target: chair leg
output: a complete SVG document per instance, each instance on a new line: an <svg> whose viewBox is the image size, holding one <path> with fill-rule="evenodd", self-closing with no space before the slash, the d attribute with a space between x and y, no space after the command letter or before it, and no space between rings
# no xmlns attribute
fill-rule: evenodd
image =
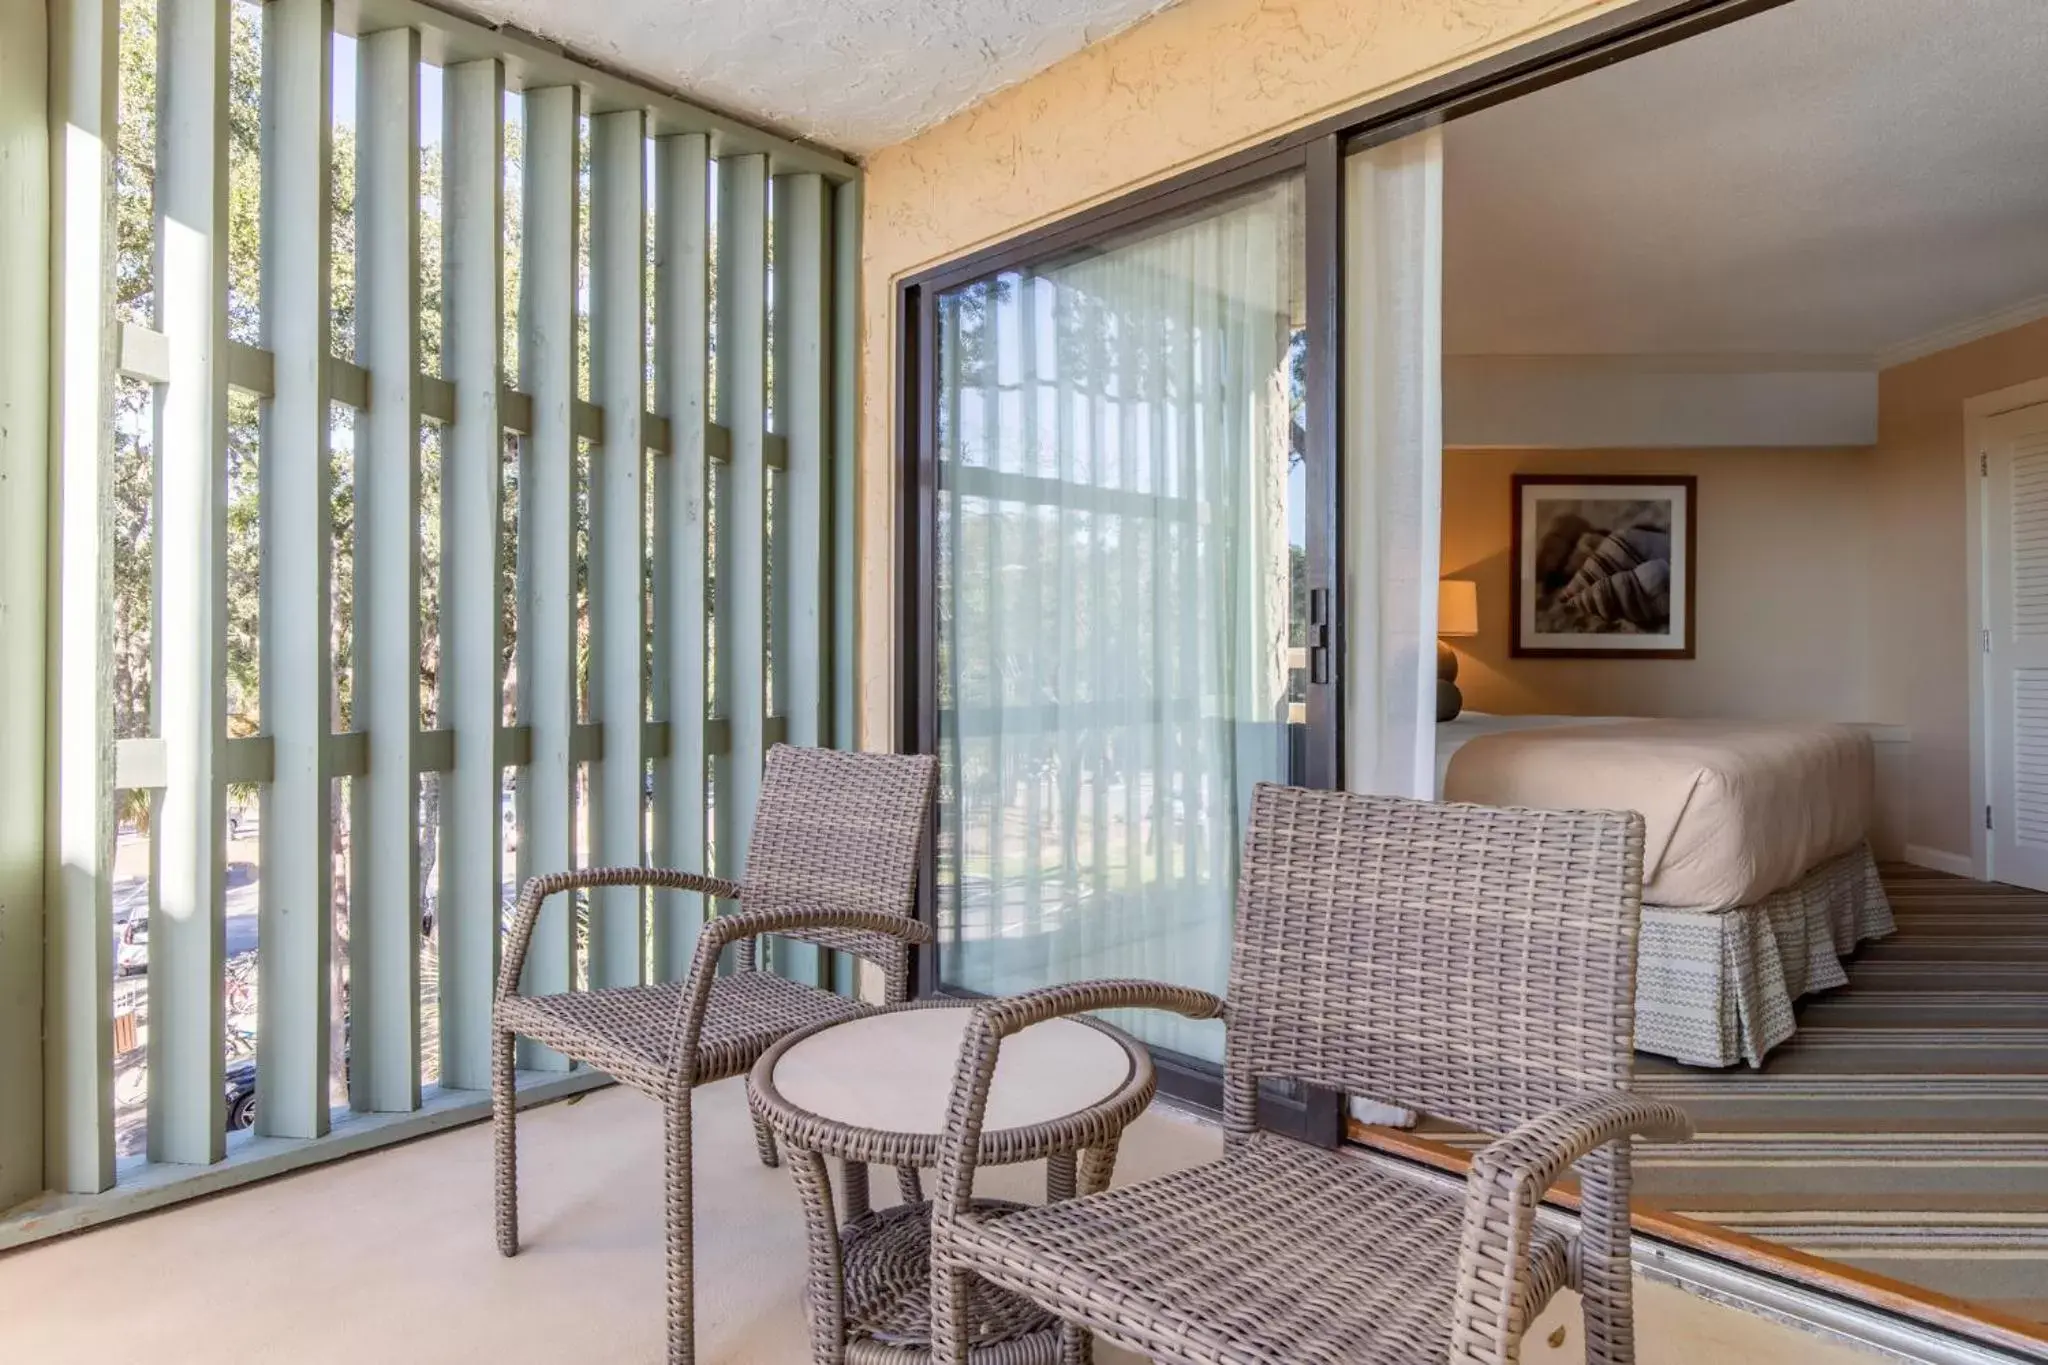
<svg viewBox="0 0 2048 1365"><path fill-rule="evenodd" d="M1100 1146L1083 1150L1077 1159L1071 1154L1053 1160L1048 1166L1047 1201L1054 1202L1101 1192L1108 1187L1116 1161L1120 1137L1112 1136ZM1060 1365L1093 1365L1094 1334L1081 1326L1062 1322L1060 1329Z"/></svg>
<svg viewBox="0 0 2048 1365"><path fill-rule="evenodd" d="M694 1303L692 1115L690 1090L684 1088L665 1103L665 1165L668 1337L668 1365L694 1365Z"/></svg>
<svg viewBox="0 0 2048 1365"><path fill-rule="evenodd" d="M966 1274L943 1267L936 1244L933 1248L931 1271L932 1281L930 1358L934 1365L968 1365L969 1328L968 1287Z"/></svg>
<svg viewBox="0 0 2048 1365"><path fill-rule="evenodd" d="M516 1256L518 1249L517 1173L516 1168L516 1101L513 1059L514 1035L508 1030L494 1030L492 1065L493 1138L495 1177L495 1216L497 1245L502 1257Z"/></svg>
<svg viewBox="0 0 2048 1365"><path fill-rule="evenodd" d="M1581 1163L1581 1228L1578 1250L1578 1279L1583 1303L1586 1365L1633 1365L1636 1356L1633 1331L1631 1239L1629 1219L1630 1149L1626 1139L1610 1144Z"/></svg>
<svg viewBox="0 0 2048 1365"><path fill-rule="evenodd" d="M753 1119L759 1157L763 1166L771 1169L778 1167L780 1163L776 1141L773 1131L765 1120L760 1115L754 1114Z"/></svg>

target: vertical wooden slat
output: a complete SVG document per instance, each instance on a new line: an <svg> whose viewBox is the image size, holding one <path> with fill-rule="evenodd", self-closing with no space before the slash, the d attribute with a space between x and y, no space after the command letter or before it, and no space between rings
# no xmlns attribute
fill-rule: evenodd
<svg viewBox="0 0 2048 1365"><path fill-rule="evenodd" d="M456 387L456 422L444 432L441 519L443 578L441 724L455 733L454 767L441 778L440 935L441 1085L480 1090L490 1081L490 1013L498 956L502 843L495 736L501 708L498 564L503 439L499 405L503 299L503 67L495 58L449 67L444 84L443 371Z"/></svg>
<svg viewBox="0 0 2048 1365"><path fill-rule="evenodd" d="M114 0L60 0L48 9L52 45L50 108L62 126L53 129L49 177L54 217L50 239L52 398L52 609L48 679L49 839L43 948L42 1026L44 1041L43 1176L51 1190L79 1193L103 1191L114 1182L111 887L114 844L111 634L111 467L114 364L112 174L116 120L117 5Z"/></svg>
<svg viewBox="0 0 2048 1365"><path fill-rule="evenodd" d="M859 181L849 181L833 190L831 364L832 448L830 464L831 514L833 745L850 750L858 747L857 671L858 546L857 542L858 490L860 258L861 192Z"/></svg>
<svg viewBox="0 0 2048 1365"><path fill-rule="evenodd" d="M593 857L602 864L633 867L644 860L646 577L645 389L646 287L646 161L644 115L636 109L596 116L591 125L591 284L592 396L605 410L603 446L594 459L591 538L591 718L604 726L603 759L591 781ZM644 895L639 887L618 887L593 892L590 977L593 987L635 984L644 970Z"/></svg>
<svg viewBox="0 0 2048 1365"><path fill-rule="evenodd" d="M705 440L708 339L708 138L693 134L659 140L656 256L655 410L668 422L672 453L656 462L654 474L654 691L658 715L668 723L669 751L655 762L655 814L652 855L657 865L701 870L705 857L705 802L707 471ZM679 980L688 970L705 907L695 893L657 891L652 926L654 972L660 980Z"/></svg>
<svg viewBox="0 0 2048 1365"><path fill-rule="evenodd" d="M858 684L858 569L857 558L860 325L860 182L850 181L832 190L831 371L830 540L832 746L850 751L859 747ZM849 994L855 991L858 959L842 953L833 955L833 988Z"/></svg>
<svg viewBox="0 0 2048 1365"><path fill-rule="evenodd" d="M521 880L572 866L575 772L569 751L576 706L572 578L574 445L572 415L576 378L578 91L572 86L526 91L519 358L522 390L532 397L532 430L520 443L518 660L520 721L531 729L531 758L518 780L518 875ZM565 896L547 905L533 935L522 987L531 994L566 990L572 981L573 923ZM520 1066L566 1071L567 1058L521 1041Z"/></svg>
<svg viewBox="0 0 2048 1365"><path fill-rule="evenodd" d="M263 405L262 449L261 478L261 711L274 751L274 780L262 790L257 1059L263 1089L256 1122L264 1134L312 1139L328 1132L332 928L331 771L326 756L332 697L329 630L331 509L327 364L329 318L331 7L329 0L272 0L265 17L262 98L262 314L264 345L274 356L274 393Z"/></svg>
<svg viewBox="0 0 2048 1365"><path fill-rule="evenodd" d="M765 756L766 682L766 566L764 437L766 360L766 158L756 155L723 157L718 161L718 338L716 378L719 418L731 433L731 459L722 479L717 531L717 696L730 728L730 750L717 761L716 851L722 876L741 874Z"/></svg>
<svg viewBox="0 0 2048 1365"><path fill-rule="evenodd" d="M350 1100L356 1111L406 1111L419 1107L420 1072L418 795L413 740L419 724L420 448L417 379L419 368L419 196L418 33L394 28L362 38L358 46L357 265L356 361L370 372L370 407L357 419L355 554L354 723L368 734L369 772L352 783L351 1028Z"/></svg>
<svg viewBox="0 0 2048 1365"><path fill-rule="evenodd" d="M831 335L830 295L831 229L827 187L819 175L777 176L774 204L776 428L785 441L786 457L776 488L772 614L779 713L785 718L787 741L804 746L830 745L833 735L831 674L832 606L829 596L830 543ZM825 958L810 944L787 940L778 945L778 966L795 979L827 985Z"/></svg>
<svg viewBox="0 0 2048 1365"><path fill-rule="evenodd" d="M209 1164L224 1155L223 1041L224 1017L225 491L228 226L227 189L228 7L217 0L163 0L159 13L155 279L158 328L168 336L169 382L160 387L156 408L159 473L155 546L159 593L153 658L157 729L165 744L165 781L153 828L158 896L150 923L149 1156L155 1161Z"/></svg>
<svg viewBox="0 0 2048 1365"><path fill-rule="evenodd" d="M786 444L786 462L778 484L774 627L780 713L785 717L789 742L805 746L830 745L833 735L831 674L832 606L828 593L830 563L831 324L830 300L831 236L827 186L819 175L790 175L777 177L774 202L776 326L774 368L777 387L776 425Z"/></svg>
<svg viewBox="0 0 2048 1365"><path fill-rule="evenodd" d="M44 1189L44 1120L43 1003L46 818L46 716L50 486L53 453L61 466L62 447L50 441L50 413L62 405L62 375L53 390L52 360L61 366L63 325L52 328L50 269L66 260L51 253L51 152L62 158L69 146L62 103L51 104L51 21L63 24L66 7L0 0L0 251L0 334L22 342L0 366L0 696L0 751L11 757L0 773L0 1097L0 1208L29 1198ZM99 241L105 220L97 211L87 230ZM88 316L96 338L102 311ZM53 109L60 122L46 137ZM66 81L57 75L60 102ZM37 344L47 334L55 345Z"/></svg>

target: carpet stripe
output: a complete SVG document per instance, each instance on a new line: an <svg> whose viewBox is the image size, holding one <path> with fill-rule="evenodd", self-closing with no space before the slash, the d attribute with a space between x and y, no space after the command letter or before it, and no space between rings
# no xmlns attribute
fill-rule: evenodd
<svg viewBox="0 0 2048 1365"><path fill-rule="evenodd" d="M1800 1031L1759 1069L1698 1070L1646 1055L1638 1060L1638 1090L1686 1106L1698 1130L1693 1143L1637 1148L1636 1193L1644 1202L2048 1322L2048 895L1895 865L1882 870L1899 932L1865 947L1848 964L1850 985L1800 1004ZM1432 1134L1468 1146L1472 1139Z"/></svg>

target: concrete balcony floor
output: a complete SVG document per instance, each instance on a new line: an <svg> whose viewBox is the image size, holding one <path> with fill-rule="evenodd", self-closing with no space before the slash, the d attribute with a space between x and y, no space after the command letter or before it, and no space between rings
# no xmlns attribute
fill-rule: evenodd
<svg viewBox="0 0 2048 1365"><path fill-rule="evenodd" d="M314 1365L359 1365L363 1360L505 1365L660 1361L663 1341L659 1113L652 1103L617 1088L529 1111L521 1121L523 1253L505 1261L492 1248L489 1126L478 1124L0 1257L0 1360L45 1365L118 1361L204 1365L227 1359ZM739 1080L701 1090L697 1106L699 1360L705 1365L799 1365L808 1358L802 1306L805 1242L797 1198L787 1173L758 1165ZM1867 1358L1746 1313L1638 1281L1642 1365L1737 1361L1745 1365L1847 1365ZM1220 1147L1215 1129L1157 1109L1127 1135L1119 1178L1130 1179L1206 1159ZM1583 1360L1576 1300L1565 1295L1530 1334L1525 1360L1547 1364ZM1042 1189L1038 1167L993 1171L984 1190L1027 1197ZM1130 1365L1132 1357L1103 1349L1102 1365ZM876 1198L893 1193L893 1181L877 1176Z"/></svg>

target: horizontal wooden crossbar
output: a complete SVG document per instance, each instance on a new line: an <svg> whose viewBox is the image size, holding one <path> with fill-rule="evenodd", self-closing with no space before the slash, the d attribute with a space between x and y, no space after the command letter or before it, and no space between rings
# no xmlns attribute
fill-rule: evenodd
<svg viewBox="0 0 2048 1365"><path fill-rule="evenodd" d="M170 347L166 334L139 323L125 322L120 325L118 371L126 377L152 384L169 383ZM275 358L267 349L231 341L228 351L229 386L262 398L276 393ZM343 357L327 359L326 376L330 400L363 412L370 411L372 387L369 370ZM454 382L436 375L422 373L415 377L415 407L421 416L443 426L452 426L458 418L458 391ZM533 429L533 397L504 384L498 396L500 425L507 431L525 434ZM577 398L572 407L572 427L576 438L602 446L606 426L603 406ZM647 411L641 418L642 445L652 453L665 456L673 451L672 425L665 416ZM715 463L730 462L731 436L727 427L706 423L705 454ZM786 443L774 432L763 432L764 463L781 469L786 461Z"/></svg>
<svg viewBox="0 0 2048 1365"><path fill-rule="evenodd" d="M117 740L115 784L117 790L152 790L165 786L165 741L158 737L142 737ZM275 779L274 739L268 735L230 738L225 744L225 780L231 783L261 785ZM456 733L445 728L416 731L412 747L414 766L421 773L454 771L456 756ZM370 771L368 736L362 732L339 732L329 736L328 759L331 775L337 778L366 776ZM528 725L503 726L496 732L495 759L499 768L519 768L531 762L532 736ZM571 753L574 762L601 762L605 751L603 724L582 724L574 728ZM648 759L667 759L671 750L671 723L666 721L643 721L643 749ZM706 721L706 752L725 753L730 734L723 718ZM771 743L780 741L787 729L784 718L772 715L765 720Z"/></svg>

